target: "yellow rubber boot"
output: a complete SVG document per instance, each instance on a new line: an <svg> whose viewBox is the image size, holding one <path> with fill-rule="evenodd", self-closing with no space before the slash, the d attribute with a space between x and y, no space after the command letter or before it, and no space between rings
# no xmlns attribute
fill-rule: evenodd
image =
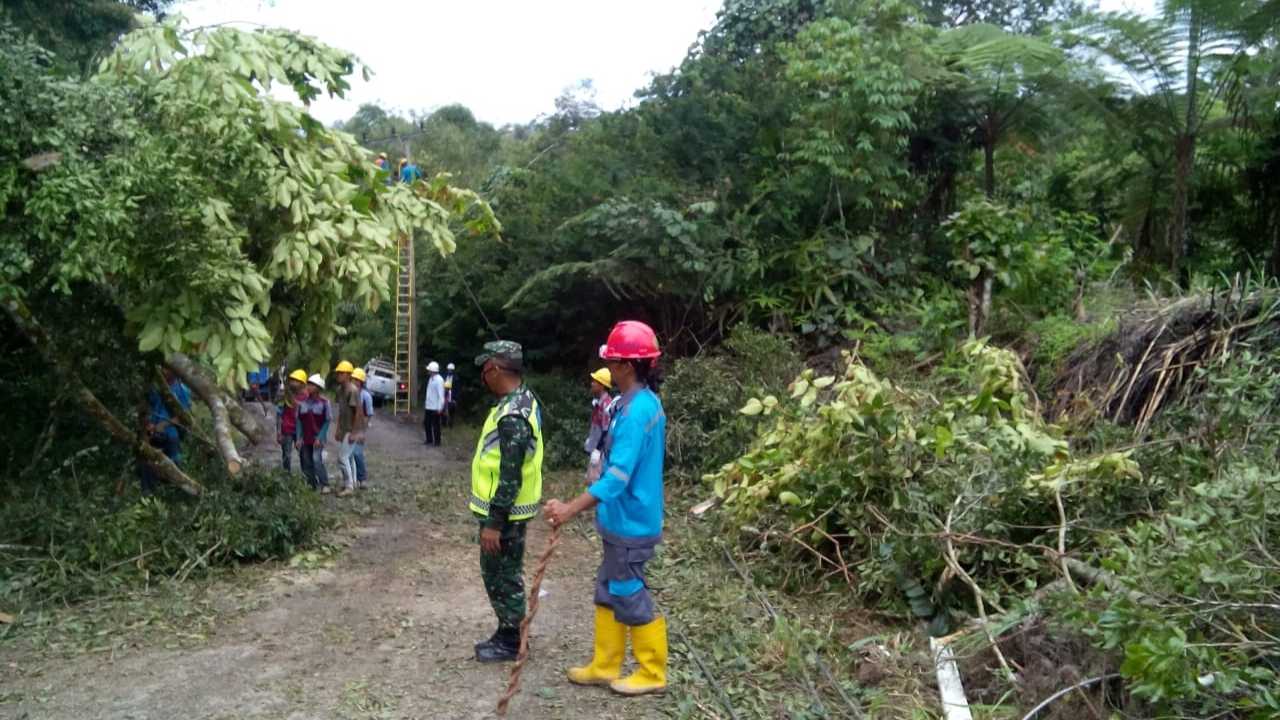
<svg viewBox="0 0 1280 720"><path fill-rule="evenodd" d="M573 683L581 685L607 685L620 677L626 646L626 627L617 621L611 608L595 606L594 657L588 666L570 668L567 672L568 679Z"/></svg>
<svg viewBox="0 0 1280 720"><path fill-rule="evenodd" d="M624 695L632 696L664 692L666 687L666 676L668 656L667 629L664 617L659 617L645 625L631 628L631 636L633 651L638 667L636 671L626 678L612 682L610 686L614 692Z"/></svg>

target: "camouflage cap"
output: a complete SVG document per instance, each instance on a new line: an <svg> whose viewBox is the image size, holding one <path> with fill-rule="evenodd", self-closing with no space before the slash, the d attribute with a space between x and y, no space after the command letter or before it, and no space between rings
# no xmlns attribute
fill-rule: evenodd
<svg viewBox="0 0 1280 720"><path fill-rule="evenodd" d="M484 344L484 351L475 358L475 366L482 366L490 359L498 359L507 367L513 369L521 369L523 364L523 353L521 345L512 341L499 340Z"/></svg>

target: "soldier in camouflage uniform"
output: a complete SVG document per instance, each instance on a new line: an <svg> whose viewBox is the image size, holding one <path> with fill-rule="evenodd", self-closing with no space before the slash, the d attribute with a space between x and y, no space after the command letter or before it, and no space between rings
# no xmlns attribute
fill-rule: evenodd
<svg viewBox="0 0 1280 720"><path fill-rule="evenodd" d="M496 341L485 345L484 352L476 358L476 365L481 367L481 381L500 401L491 411L481 432L472 466L472 491L469 506L478 519L481 575L489 598L498 620L498 629L490 639L475 645L476 659L481 662L498 662L516 659L519 643L519 630L526 608L522 574L527 522L536 514L541 496L543 445L540 407L536 398L523 382L522 348L516 342Z"/></svg>

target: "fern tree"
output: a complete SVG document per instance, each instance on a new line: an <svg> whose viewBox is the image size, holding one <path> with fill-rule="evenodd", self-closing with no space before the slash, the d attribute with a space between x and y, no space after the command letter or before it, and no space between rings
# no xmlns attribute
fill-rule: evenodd
<svg viewBox="0 0 1280 720"><path fill-rule="evenodd" d="M1165 245L1170 269L1177 275L1189 245L1188 208L1198 142L1205 132L1223 124L1212 121L1223 112L1223 96L1235 82L1234 68L1253 46L1254 31L1264 8L1258 0L1165 0L1159 16L1150 18L1129 14L1106 14L1098 24L1094 47L1124 69L1137 93L1156 99L1160 110L1152 119L1172 150L1173 182L1169 221Z"/></svg>
<svg viewBox="0 0 1280 720"><path fill-rule="evenodd" d="M982 148L984 161L983 188L988 200L996 195L995 151L1015 130L1034 126L1037 100L1044 91L1055 84L1067 65L1066 57L1059 49L1043 39L1011 33L997 26L985 24L970 24L944 32L936 40L935 47L952 75L951 81L961 103L961 114L969 125L974 142Z"/></svg>

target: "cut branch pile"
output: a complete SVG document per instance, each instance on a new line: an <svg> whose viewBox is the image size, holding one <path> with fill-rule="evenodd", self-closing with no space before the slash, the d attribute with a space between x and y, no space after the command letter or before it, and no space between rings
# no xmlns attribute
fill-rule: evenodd
<svg viewBox="0 0 1280 720"><path fill-rule="evenodd" d="M1155 311L1122 321L1116 331L1094 344L1075 351L1053 383L1051 417L1087 420L1098 417L1134 426L1136 434L1144 435L1154 417L1171 403L1198 392L1204 381L1195 373L1200 367L1226 358L1233 351L1247 347L1264 350L1280 344L1280 292L1270 288L1243 293L1238 282L1225 292L1187 297Z"/></svg>

